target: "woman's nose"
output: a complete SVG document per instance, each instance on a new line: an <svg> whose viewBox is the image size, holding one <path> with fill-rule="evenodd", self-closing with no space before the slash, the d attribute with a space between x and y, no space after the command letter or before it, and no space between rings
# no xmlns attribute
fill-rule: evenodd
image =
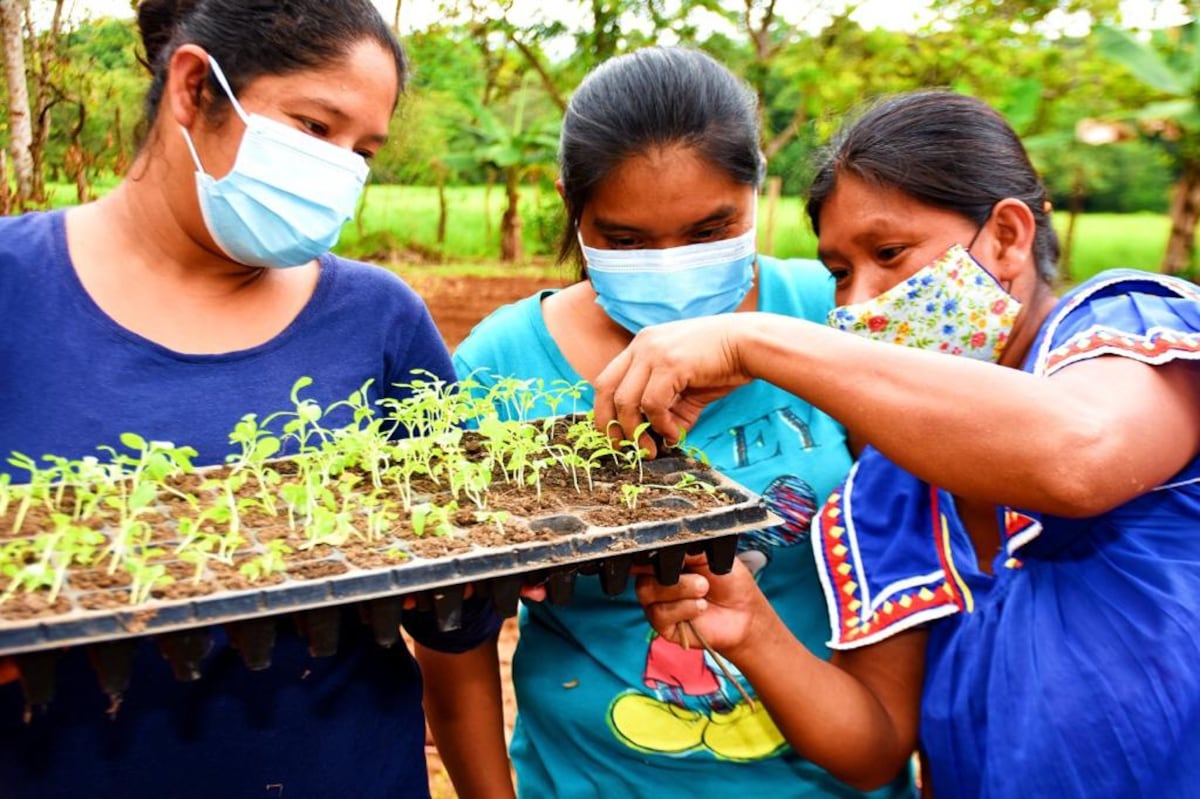
<svg viewBox="0 0 1200 799"><path fill-rule="evenodd" d="M875 287L871 282L859 276L850 276L837 288L835 300L838 305L848 305L860 303L871 299L879 294Z"/></svg>

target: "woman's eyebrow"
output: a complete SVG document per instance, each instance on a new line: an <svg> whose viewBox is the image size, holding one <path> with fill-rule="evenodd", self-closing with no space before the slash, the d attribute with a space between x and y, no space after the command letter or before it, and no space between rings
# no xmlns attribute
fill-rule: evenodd
<svg viewBox="0 0 1200 799"><path fill-rule="evenodd" d="M694 229L706 226L716 222L724 221L737 214L739 207L732 205L723 205L705 217L695 221L688 225L688 229Z"/></svg>
<svg viewBox="0 0 1200 799"><path fill-rule="evenodd" d="M724 221L735 215L739 209L734 205L723 205L701 219L690 222L685 226L684 230L694 230L718 222ZM645 229L626 223L595 216L592 223L594 227L605 232L616 232L647 233Z"/></svg>
<svg viewBox="0 0 1200 799"><path fill-rule="evenodd" d="M646 233L644 229L625 223L606 219L599 217L594 217L591 224L596 228L605 232L621 232Z"/></svg>

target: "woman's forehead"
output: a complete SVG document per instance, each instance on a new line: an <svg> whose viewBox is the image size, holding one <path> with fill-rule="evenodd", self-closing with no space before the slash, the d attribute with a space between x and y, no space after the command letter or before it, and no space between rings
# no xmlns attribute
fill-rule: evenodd
<svg viewBox="0 0 1200 799"><path fill-rule="evenodd" d="M609 172L597 186L584 210L586 215L641 225L663 225L683 219L698 221L730 207L743 212L753 204L755 187L736 181L722 168L706 160L691 148L660 148L628 157Z"/></svg>

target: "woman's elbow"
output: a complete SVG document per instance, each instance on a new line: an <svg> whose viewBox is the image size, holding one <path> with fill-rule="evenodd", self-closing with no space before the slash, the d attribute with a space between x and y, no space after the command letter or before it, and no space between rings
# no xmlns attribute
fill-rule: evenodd
<svg viewBox="0 0 1200 799"><path fill-rule="evenodd" d="M1047 463L1042 482L1042 492L1046 498L1043 507L1034 509L1069 518L1085 518L1099 515L1130 500L1151 488L1129 468L1129 445L1101 421L1080 419L1065 430L1055 448L1059 454L1046 454Z"/></svg>

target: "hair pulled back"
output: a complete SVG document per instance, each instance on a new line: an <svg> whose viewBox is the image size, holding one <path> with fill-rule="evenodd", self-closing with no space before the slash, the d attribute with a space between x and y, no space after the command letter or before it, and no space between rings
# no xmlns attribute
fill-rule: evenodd
<svg viewBox="0 0 1200 799"><path fill-rule="evenodd" d="M162 98L171 56L183 44L197 44L216 59L236 94L249 82L263 75L278 75L335 64L363 39L373 40L394 57L399 89L404 87L407 76L407 62L401 46L370 0L143 0L137 6L137 21L144 48L143 64L153 76L143 104L146 124L154 121ZM229 102L210 74L213 96L210 114Z"/></svg>
<svg viewBox="0 0 1200 799"><path fill-rule="evenodd" d="M572 96L565 113L560 136L559 173L568 217L559 251L560 264L579 255L576 232L581 214L600 182L627 159L657 147L679 145L694 148L706 162L728 174L736 182L756 187L761 183L765 166L760 148L755 96L748 87L716 60L702 52L683 48L650 47L607 60L587 75Z"/></svg>
<svg viewBox="0 0 1200 799"><path fill-rule="evenodd" d="M845 126L831 142L819 164L807 198L807 213L814 231L819 235L820 212L842 174L852 175L870 184L896 189L925 204L961 214L982 226L995 204L1004 198L1017 198L1028 206L1036 222L1034 254L1040 276L1048 282L1055 278L1060 250L1057 235L1051 225L1046 191L1018 136L999 113L978 99L947 91L921 91L889 97L871 106L854 122Z"/></svg>

